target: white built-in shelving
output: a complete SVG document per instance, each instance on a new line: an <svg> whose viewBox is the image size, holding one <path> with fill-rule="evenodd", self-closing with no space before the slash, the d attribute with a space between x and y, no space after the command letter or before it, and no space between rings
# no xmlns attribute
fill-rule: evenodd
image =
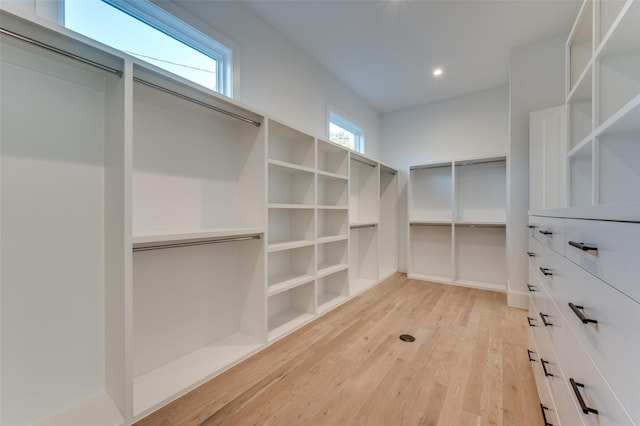
<svg viewBox="0 0 640 426"><path fill-rule="evenodd" d="M3 4L0 10L3 30L1 49L1 107L2 306L0 423L9 425L108 426L131 424L374 284L397 270L397 180L394 169L332 143L316 138L123 53L99 45Z"/></svg>
<svg viewBox="0 0 640 426"><path fill-rule="evenodd" d="M506 159L503 155L464 160L412 166L409 172L409 228L408 257L409 277L426 280L502 291L506 291Z"/></svg>
<svg viewBox="0 0 640 426"><path fill-rule="evenodd" d="M584 2L567 43L567 93L569 150L567 156L569 192L569 203L571 207L635 205L640 203L638 192L632 189L640 185L640 27L640 4L636 1L613 0L607 1L590 0Z"/></svg>

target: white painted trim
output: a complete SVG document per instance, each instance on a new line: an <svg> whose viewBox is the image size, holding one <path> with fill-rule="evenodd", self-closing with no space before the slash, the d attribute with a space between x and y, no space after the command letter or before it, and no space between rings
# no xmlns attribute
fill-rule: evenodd
<svg viewBox="0 0 640 426"><path fill-rule="evenodd" d="M507 296L507 305L510 307L525 309L528 309L529 301L529 297L527 293L518 292L512 291L508 291Z"/></svg>

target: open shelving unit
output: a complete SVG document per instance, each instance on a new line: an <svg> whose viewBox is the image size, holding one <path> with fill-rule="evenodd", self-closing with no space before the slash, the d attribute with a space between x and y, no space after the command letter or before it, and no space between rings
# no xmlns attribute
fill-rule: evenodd
<svg viewBox="0 0 640 426"><path fill-rule="evenodd" d="M506 291L506 159L503 155L440 163L412 166L409 171L409 211L408 274L410 278L502 291Z"/></svg>
<svg viewBox="0 0 640 426"><path fill-rule="evenodd" d="M570 207L629 205L640 203L640 195L634 190L640 183L640 28L640 6L637 1L628 0L594 1L589 0L584 2L567 43L567 53L576 52L576 45L580 45L580 60L570 60L567 64L567 104L571 112L568 116L569 148L567 156ZM574 76L578 74L582 77L573 84Z"/></svg>
<svg viewBox="0 0 640 426"><path fill-rule="evenodd" d="M121 423L127 414L127 380L124 321L125 304L122 295L126 290L124 275L128 230L123 211L128 208L125 191L126 178L116 172L124 168L126 147L122 102L126 95L126 84L113 72L99 69L3 34L0 49L1 107L0 114L2 173L0 194L2 207L1 249L2 253L1 358L2 362L0 423L8 425L30 424L42 421L55 425L80 424L108 425ZM91 57L114 71L123 71L125 60L107 52L97 52L84 45L69 45L66 38L46 27L32 28L19 18L0 10L2 28L29 37L42 36L52 45L63 46L74 54Z"/></svg>
<svg viewBox="0 0 640 426"><path fill-rule="evenodd" d="M10 425L40 424L50 426L111 426L131 424L367 288L397 269L394 227L397 179L392 168L288 126L163 70L16 10L0 6L3 32L0 49L2 89L0 93L2 244L0 423ZM378 260L384 256L386 267L378 269Z"/></svg>

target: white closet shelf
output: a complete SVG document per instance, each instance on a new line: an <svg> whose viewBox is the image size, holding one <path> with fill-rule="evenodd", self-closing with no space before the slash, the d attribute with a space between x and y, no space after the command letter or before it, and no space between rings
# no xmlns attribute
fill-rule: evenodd
<svg viewBox="0 0 640 426"><path fill-rule="evenodd" d="M299 204L277 203L269 203L267 208L274 209L312 209L316 206L313 204Z"/></svg>
<svg viewBox="0 0 640 426"><path fill-rule="evenodd" d="M348 206L344 205L333 206L331 205L318 205L317 208L321 210L348 210Z"/></svg>
<svg viewBox="0 0 640 426"><path fill-rule="evenodd" d="M347 299L347 297L343 295L329 292L330 293L322 293L318 295L318 308L320 312L324 312L338 305L343 301Z"/></svg>
<svg viewBox="0 0 640 426"><path fill-rule="evenodd" d="M421 219L418 219L414 220L410 220L409 224L411 225L424 226L448 226L452 224L452 220L437 220Z"/></svg>
<svg viewBox="0 0 640 426"><path fill-rule="evenodd" d="M579 77L572 88L567 97L567 102L576 102L587 101L592 98L592 82L593 64L593 60L590 60L585 69Z"/></svg>
<svg viewBox="0 0 640 426"><path fill-rule="evenodd" d="M454 280L453 284L459 286L477 288L494 291L502 292L506 292L506 284L500 283L493 283L481 282L469 280L459 280Z"/></svg>
<svg viewBox="0 0 640 426"><path fill-rule="evenodd" d="M268 292L269 296L277 294L281 292L310 282L314 280L314 276L310 274L296 273L285 273L268 278Z"/></svg>
<svg viewBox="0 0 640 426"><path fill-rule="evenodd" d="M428 274L414 273L409 273L407 278L440 283L444 283L448 284L451 283L451 277L449 276L432 275Z"/></svg>
<svg viewBox="0 0 640 426"><path fill-rule="evenodd" d="M342 181L346 181L348 180L348 176L346 175L338 174L324 171L320 170L317 170L316 172L319 178L325 178L334 179Z"/></svg>
<svg viewBox="0 0 640 426"><path fill-rule="evenodd" d="M268 249L269 253L280 251L298 248L310 246L314 245L315 241L313 240L295 240L291 241L285 241L273 243L269 244Z"/></svg>
<svg viewBox="0 0 640 426"><path fill-rule="evenodd" d="M183 394L194 388L225 368L240 361L260 349L264 345L260 340L241 332L236 332L221 339L205 347L201 348L164 365L140 375L134 379L134 411L136 415L159 406L169 398Z"/></svg>
<svg viewBox="0 0 640 426"><path fill-rule="evenodd" d="M350 280L350 288L352 289L351 294L354 295L362 292L366 290L378 282L376 279L372 279L360 277L356 278Z"/></svg>
<svg viewBox="0 0 640 426"><path fill-rule="evenodd" d="M596 137L604 134L619 133L634 131L638 131L640 128L640 93L632 99L598 127L594 133Z"/></svg>
<svg viewBox="0 0 640 426"><path fill-rule="evenodd" d="M320 237L319 236L317 240L318 244L328 243L333 242L346 240L348 239L348 235L344 234L346 235L336 235Z"/></svg>
<svg viewBox="0 0 640 426"><path fill-rule="evenodd" d="M215 228L217 229L193 231L180 231L173 233L154 234L133 236L132 240L133 244L133 248L140 248L164 244L172 244L195 243L211 239L241 237L246 237L258 234L264 234L264 228Z"/></svg>
<svg viewBox="0 0 640 426"><path fill-rule="evenodd" d="M109 426L118 425L124 422L120 412L111 399L105 392L98 395L86 400L70 409L64 411L37 423L38 426L58 426L81 425Z"/></svg>
<svg viewBox="0 0 640 426"><path fill-rule="evenodd" d="M295 309L290 309L269 317L268 325L269 329L268 338L270 342L282 336L304 324L314 317L314 315L310 313Z"/></svg>
<svg viewBox="0 0 640 426"><path fill-rule="evenodd" d="M599 58L630 50L637 49L638 45L637 40L640 40L640 25L637 24L640 22L640 2L632 0L628 0L608 32L603 39L596 51L595 56Z"/></svg>
<svg viewBox="0 0 640 426"><path fill-rule="evenodd" d="M592 139L591 135L586 138L573 148L571 149L567 155L568 158L589 157L592 155Z"/></svg>
<svg viewBox="0 0 640 426"><path fill-rule="evenodd" d="M312 168L307 167L291 163L288 163L283 161L270 159L267 163L274 168L278 169L283 172L293 173L297 173L302 172L314 174L315 170Z"/></svg>
<svg viewBox="0 0 640 426"><path fill-rule="evenodd" d="M339 263L341 264L330 263L322 263L318 265L317 272L317 277L319 278L323 277L348 269L348 264Z"/></svg>
<svg viewBox="0 0 640 426"><path fill-rule="evenodd" d="M457 226L478 227L506 227L506 220L502 219L502 220L489 221L485 220L477 220L479 221L472 220L468 220L456 221L453 223Z"/></svg>

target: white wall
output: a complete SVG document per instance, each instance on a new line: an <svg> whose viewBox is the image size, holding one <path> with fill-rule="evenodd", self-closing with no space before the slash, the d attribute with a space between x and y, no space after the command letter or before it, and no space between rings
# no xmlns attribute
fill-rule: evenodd
<svg viewBox="0 0 640 426"><path fill-rule="evenodd" d="M407 243L407 175L409 166L427 163L486 156L507 154L508 136L509 91L507 86L496 88L446 100L386 114L382 117L382 160L400 170L400 200L399 213L400 227L399 244L400 252L399 265L401 271L406 271L407 267L406 247Z"/></svg>
<svg viewBox="0 0 640 426"><path fill-rule="evenodd" d="M380 152L380 114L339 81L335 76L322 67L292 42L240 1L164 0L153 0L158 5L199 30L219 38L233 48L234 62L234 98L248 106L303 131L319 137L325 137L327 124L327 106L331 105L365 131L365 154L379 160ZM55 21L57 17L58 0L3 0L29 12Z"/></svg>
<svg viewBox="0 0 640 426"><path fill-rule="evenodd" d="M525 307L527 299L528 265L526 252L528 244L527 216L529 197L528 191L529 183L529 112L564 104L565 98L565 44L567 35L544 40L537 43L520 47L511 53L509 106L510 135L508 173L508 202L510 214L507 231L508 281L508 300L510 305Z"/></svg>
<svg viewBox="0 0 640 426"><path fill-rule="evenodd" d="M173 2L159 1L159 5L205 33L211 28L232 40L240 74L235 76L239 81L234 94L234 98L275 118L316 136L325 137L327 122L327 105L331 104L365 130L365 154L375 158L380 157L380 114L352 92L335 77L241 1L216 1L212 2L186 0Z"/></svg>

